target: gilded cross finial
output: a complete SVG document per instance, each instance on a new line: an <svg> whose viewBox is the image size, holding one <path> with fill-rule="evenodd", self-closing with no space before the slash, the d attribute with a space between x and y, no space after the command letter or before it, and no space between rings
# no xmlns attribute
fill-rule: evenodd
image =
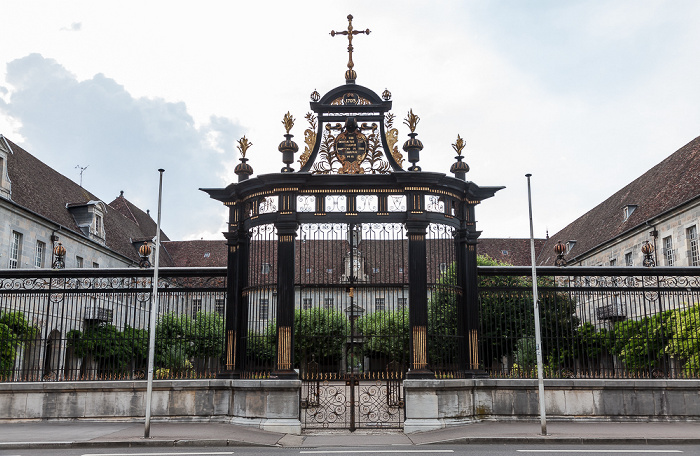
<svg viewBox="0 0 700 456"><path fill-rule="evenodd" d="M344 35L348 37L348 41L349 43L348 48L349 58L347 66L348 70L346 73L346 79L356 79L354 78L348 78L347 75L357 76L353 69L354 65L352 58L352 53L354 49L352 43L353 35L364 34L368 35L372 32L368 29L360 31L354 30L352 23L353 16L351 14L346 17L349 22L348 29L344 31L337 32L333 30L329 33L333 37L336 35Z"/></svg>
<svg viewBox="0 0 700 456"><path fill-rule="evenodd" d="M462 152L464 147L465 147L465 144L463 140L460 136L459 133L456 142L452 145L453 149L457 152L459 156L462 156Z"/></svg>
<svg viewBox="0 0 700 456"><path fill-rule="evenodd" d="M238 146L237 147L241 154L244 159L246 154L246 153L249 148L253 145L244 135L238 142Z"/></svg>
<svg viewBox="0 0 700 456"><path fill-rule="evenodd" d="M286 130L286 133L289 134L289 133L292 128L294 124L295 120L292 115L288 111L284 116L282 122Z"/></svg>
<svg viewBox="0 0 700 456"><path fill-rule="evenodd" d="M404 120L404 124L408 126L411 131L411 133L415 133L415 130L420 119L418 116L413 113L412 108L407 115L406 119Z"/></svg>

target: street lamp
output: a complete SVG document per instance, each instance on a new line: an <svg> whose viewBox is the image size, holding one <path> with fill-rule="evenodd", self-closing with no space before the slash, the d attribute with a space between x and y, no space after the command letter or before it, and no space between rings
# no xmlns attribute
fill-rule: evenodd
<svg viewBox="0 0 700 456"><path fill-rule="evenodd" d="M643 265L646 267L655 267L655 261L653 255L655 249L654 248L653 244L649 243L649 241L645 241L641 248L641 250L644 255Z"/></svg>
<svg viewBox="0 0 700 456"><path fill-rule="evenodd" d="M139 268L150 268L151 264L149 259L152 251L151 247L148 244L148 242L144 242L144 244L140 247L138 251L140 257Z"/></svg>
<svg viewBox="0 0 700 456"><path fill-rule="evenodd" d="M52 264L52 269L61 269L65 268L65 259L66 251L65 246L64 248L60 242L53 248L54 258L55 258Z"/></svg>
<svg viewBox="0 0 700 456"><path fill-rule="evenodd" d="M554 247L554 251L557 255L557 257L555 261L555 265L559 267L566 266L566 261L564 258L564 254L566 250L566 245L564 244L560 241L558 241L556 245Z"/></svg>

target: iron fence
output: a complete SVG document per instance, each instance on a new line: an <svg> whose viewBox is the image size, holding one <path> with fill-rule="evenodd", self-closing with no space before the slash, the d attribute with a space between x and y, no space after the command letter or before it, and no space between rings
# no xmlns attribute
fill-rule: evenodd
<svg viewBox="0 0 700 456"><path fill-rule="evenodd" d="M544 373L548 378L700 378L700 282L695 268L538 268ZM133 269L82 269L78 270L16 270L0 272L0 381L45 381L144 378L147 357L149 310L151 306L152 271ZM210 377L223 370L226 275L225 268L178 269L165 267L160 274L156 358L156 378L187 378ZM530 378L536 376L532 291L529 267L479 267L479 365L492 377ZM456 334L455 313L451 305L456 292L451 252L437 241L429 249L442 252L447 260L435 265L437 281L429 283L429 338L440 343L428 344L429 366L441 376L459 375ZM250 262L260 279L250 285L270 293L269 317L264 322L253 313L248 317L251 333L264 330L267 337L273 334L275 262L273 253L262 252L259 263ZM318 256L299 247L299 288L295 291L298 314L327 304L325 293L305 283L306 267L328 274L327 268L321 268ZM406 282L396 279L397 286L373 295L374 312L381 312L380 306L398 312L410 307L403 290ZM274 357L266 351L258 353L252 338L248 342L247 372L270 370ZM298 357L322 364L327 361L321 353L311 353L320 346L312 343ZM372 365L373 357L362 353L369 361L367 372L385 372L385 364ZM407 345L405 339L387 339L391 349ZM373 286L370 282L355 285L354 296ZM351 299L345 283L337 296ZM405 369L405 360L401 358L399 371ZM389 254L402 254L404 247ZM369 347L364 333L361 340ZM377 255L388 253L375 249Z"/></svg>
<svg viewBox="0 0 700 456"><path fill-rule="evenodd" d="M145 378L148 355L148 326L152 295L152 271L132 269L24 270L3 271L0 277L0 381L38 381L136 379ZM224 268L177 269L165 268L160 270L155 360L155 378L191 378L212 376L219 370L224 344L226 273Z"/></svg>
<svg viewBox="0 0 700 456"><path fill-rule="evenodd" d="M539 305L542 333L542 351L545 377L552 378L698 378L700 374L700 282L697 268L655 268L572 267L568 268L538 268ZM482 366L491 377L536 377L536 349L533 316L531 269L519 267L479 267L480 336L479 345Z"/></svg>

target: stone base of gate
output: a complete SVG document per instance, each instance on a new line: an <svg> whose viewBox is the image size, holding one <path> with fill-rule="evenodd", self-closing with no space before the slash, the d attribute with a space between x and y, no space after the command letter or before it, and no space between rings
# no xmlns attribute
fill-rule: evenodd
<svg viewBox="0 0 700 456"><path fill-rule="evenodd" d="M301 384L300 380L237 380L211 379L207 380L155 380L153 386L152 417L154 421L194 421L227 422L232 424L250 426L274 432L301 434L299 408ZM84 381L80 382L66 382L28 383L20 382L0 383L0 421L23 420L97 420L142 421L145 416L145 403L146 381Z"/></svg>
<svg viewBox="0 0 700 456"><path fill-rule="evenodd" d="M700 380L614 379L545 379L545 400L547 418L553 420L627 421L653 421L700 420ZM483 420L539 419L539 404L537 380L525 379L410 380L406 379L403 383L406 410L404 428L405 433L431 430Z"/></svg>

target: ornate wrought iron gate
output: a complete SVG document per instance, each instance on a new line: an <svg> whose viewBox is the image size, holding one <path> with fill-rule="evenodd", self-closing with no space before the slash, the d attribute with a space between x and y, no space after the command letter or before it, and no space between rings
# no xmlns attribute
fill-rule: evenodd
<svg viewBox="0 0 700 456"><path fill-rule="evenodd" d="M303 379L302 420L304 427L402 427L403 403L401 384L404 375L419 378L476 375L479 368L477 345L478 301L476 285L476 244L475 205L494 194L499 187L480 187L466 180L467 164L462 161L463 140L459 136L453 147L458 155L450 170L455 176L423 171L418 164L423 146L416 133L419 117L410 111L405 120L409 137L400 152L390 91L379 94L355 83L357 76L350 57L344 83L322 96L314 90L311 99L298 173L292 166L299 148L290 132L296 122L290 113L284 116L285 138L278 147L285 165L279 173L254 177L245 153L252 144L245 137L240 140L241 163L234 169L240 181L225 188L204 190L229 208L226 370L221 376ZM346 34L350 40L354 33L350 24Z"/></svg>
<svg viewBox="0 0 700 456"><path fill-rule="evenodd" d="M407 242L402 224L379 223L369 224L303 224L300 229L295 287L298 291L300 306L295 315L295 357L303 368L301 374L303 385L301 408L302 423L305 428L400 428L403 423L403 405L401 384L408 361L409 341L406 253Z"/></svg>
<svg viewBox="0 0 700 456"><path fill-rule="evenodd" d="M350 374L336 380L322 379L323 375L311 375L302 377L301 421L304 429L348 429L352 431L359 429L383 429L402 428L404 419L404 404L402 392L403 373L397 373L396 377L378 378L374 380L366 379L362 375Z"/></svg>

